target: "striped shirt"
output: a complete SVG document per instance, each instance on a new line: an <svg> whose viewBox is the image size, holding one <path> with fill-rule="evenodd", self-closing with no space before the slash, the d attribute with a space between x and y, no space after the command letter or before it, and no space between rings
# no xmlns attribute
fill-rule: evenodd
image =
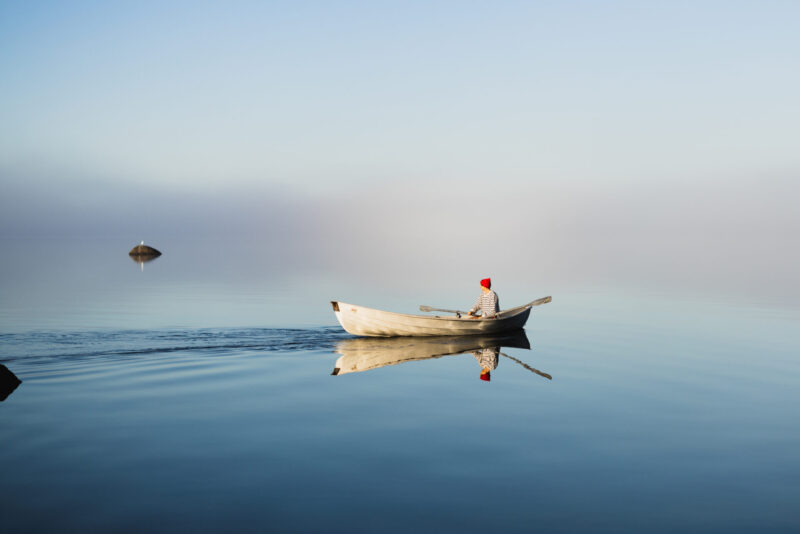
<svg viewBox="0 0 800 534"><path fill-rule="evenodd" d="M499 361L499 351L500 347L491 347L472 352L482 369L487 368L491 371L497 368Z"/></svg>
<svg viewBox="0 0 800 534"><path fill-rule="evenodd" d="M497 295L494 291L490 290L486 292L482 291L476 303L470 311L470 313L475 313L480 309L482 313L482 317L487 318L495 317L496 313L499 312L499 299Z"/></svg>

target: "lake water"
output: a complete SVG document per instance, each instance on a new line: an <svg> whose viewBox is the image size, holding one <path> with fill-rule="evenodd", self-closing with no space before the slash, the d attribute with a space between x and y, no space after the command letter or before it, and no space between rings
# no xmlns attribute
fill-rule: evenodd
<svg viewBox="0 0 800 534"><path fill-rule="evenodd" d="M436 345L424 341L382 342L365 347L339 328L327 301L338 298L412 313L415 305L469 306L477 295L476 287L447 286L430 301L407 289L389 290L390 282L353 279L320 265L285 267L281 258L248 246L204 247L194 243L169 243L162 258L140 266L125 254L132 244L108 241L72 243L6 241L0 275L0 362L23 381L0 404L0 516L5 532L69 531L478 532L800 532L800 361L800 309L750 300L603 286L527 288L518 298L497 288L506 307L552 293L553 302L534 310L523 342L483 340ZM474 353L500 342L498 366L484 382Z"/></svg>

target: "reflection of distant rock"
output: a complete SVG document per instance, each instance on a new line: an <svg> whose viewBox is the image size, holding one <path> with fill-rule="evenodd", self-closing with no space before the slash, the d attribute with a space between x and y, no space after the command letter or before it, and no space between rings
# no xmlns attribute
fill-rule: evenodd
<svg viewBox="0 0 800 534"><path fill-rule="evenodd" d="M136 255L130 254L130 257L135 263L142 264L149 262L159 257L159 255Z"/></svg>
<svg viewBox="0 0 800 534"><path fill-rule="evenodd" d="M5 366L0 363L0 402L5 400L18 386L22 382Z"/></svg>

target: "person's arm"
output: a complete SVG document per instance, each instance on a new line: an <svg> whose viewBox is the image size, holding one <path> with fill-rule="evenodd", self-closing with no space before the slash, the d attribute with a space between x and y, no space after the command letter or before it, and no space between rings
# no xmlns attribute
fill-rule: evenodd
<svg viewBox="0 0 800 534"><path fill-rule="evenodd" d="M481 297L479 296L477 300L475 305L469 310L468 315L474 315L474 314L480 307L481 301Z"/></svg>

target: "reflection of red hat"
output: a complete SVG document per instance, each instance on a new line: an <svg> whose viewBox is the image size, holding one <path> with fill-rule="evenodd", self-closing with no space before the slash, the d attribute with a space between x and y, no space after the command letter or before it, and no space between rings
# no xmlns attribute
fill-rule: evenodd
<svg viewBox="0 0 800 534"><path fill-rule="evenodd" d="M480 378L481 380L490 381L490 373L491 372L481 373Z"/></svg>
<svg viewBox="0 0 800 534"><path fill-rule="evenodd" d="M491 279L489 278L485 278L487 279L483 279L480 281L480 285L487 288L488 289L490 289L491 285Z"/></svg>

